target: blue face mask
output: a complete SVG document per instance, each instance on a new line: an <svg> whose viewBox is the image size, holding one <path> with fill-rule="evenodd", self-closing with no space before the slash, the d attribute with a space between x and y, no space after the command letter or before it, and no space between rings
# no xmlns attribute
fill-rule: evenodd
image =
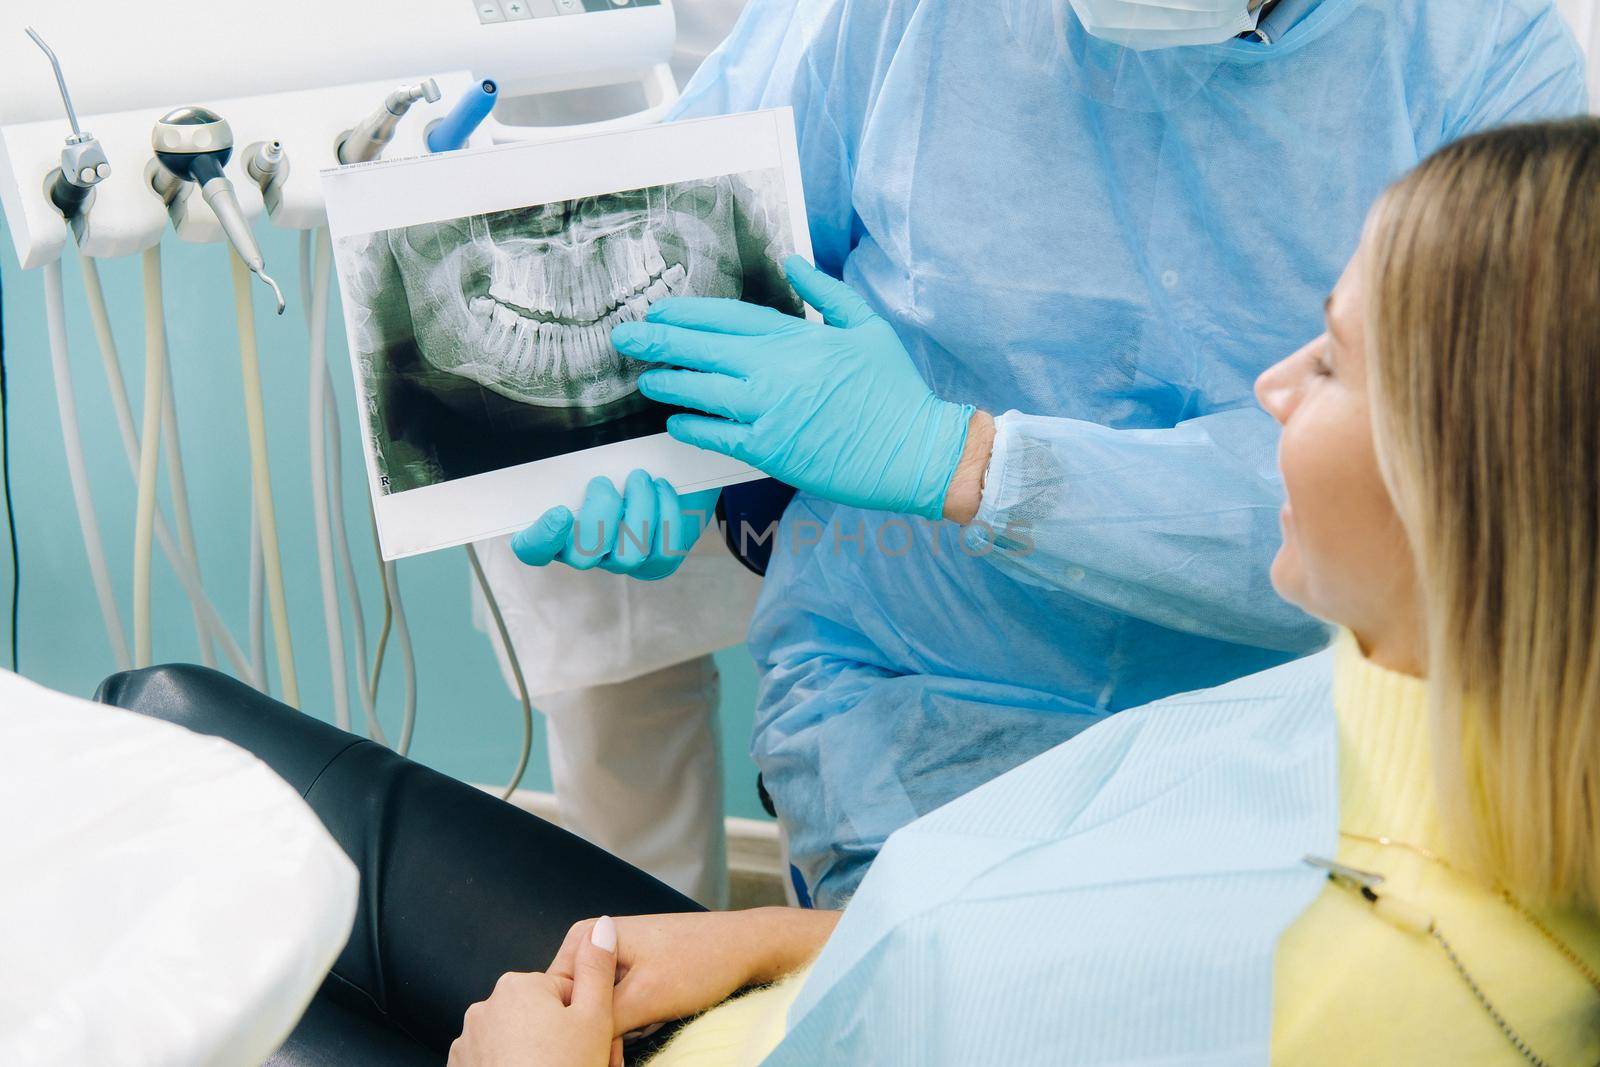
<svg viewBox="0 0 1600 1067"><path fill-rule="evenodd" d="M1095 36L1134 50L1144 50L1189 45L1220 43L1256 27L1259 10L1252 12L1248 0L1067 0L1086 31Z"/></svg>

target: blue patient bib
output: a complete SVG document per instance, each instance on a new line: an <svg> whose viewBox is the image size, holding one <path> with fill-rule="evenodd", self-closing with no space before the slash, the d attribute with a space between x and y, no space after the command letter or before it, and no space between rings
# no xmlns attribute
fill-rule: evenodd
<svg viewBox="0 0 1600 1067"><path fill-rule="evenodd" d="M863 882L789 1013L789 1034L765 1063L809 1067L823 1064L1000 1067L1027 1064L1266 1064L1270 1047L1274 953L1280 935L1321 891L1324 875L1301 862L1306 853L1332 856L1338 841L1337 729L1332 699L1332 653L1325 652L1217 688L1173 697L1116 716L895 833Z"/></svg>

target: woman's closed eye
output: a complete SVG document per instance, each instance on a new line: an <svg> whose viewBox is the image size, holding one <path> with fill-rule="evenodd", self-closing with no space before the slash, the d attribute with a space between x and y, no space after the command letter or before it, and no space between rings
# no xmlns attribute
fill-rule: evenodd
<svg viewBox="0 0 1600 1067"><path fill-rule="evenodd" d="M1313 371L1319 377L1334 377L1333 343L1331 337L1326 339L1316 347L1313 357Z"/></svg>

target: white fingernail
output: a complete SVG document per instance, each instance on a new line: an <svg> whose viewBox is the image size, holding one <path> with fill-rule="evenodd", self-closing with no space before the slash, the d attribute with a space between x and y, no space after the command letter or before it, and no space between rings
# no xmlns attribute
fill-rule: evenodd
<svg viewBox="0 0 1600 1067"><path fill-rule="evenodd" d="M603 916L596 922L591 935L591 940L594 945L609 953L615 951L617 940L617 934L615 922L610 916Z"/></svg>

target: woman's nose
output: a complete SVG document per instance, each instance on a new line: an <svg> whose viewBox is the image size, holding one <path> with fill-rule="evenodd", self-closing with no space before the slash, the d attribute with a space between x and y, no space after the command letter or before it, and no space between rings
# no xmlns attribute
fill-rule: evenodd
<svg viewBox="0 0 1600 1067"><path fill-rule="evenodd" d="M1254 390L1256 398L1261 407L1280 424L1285 423L1292 411L1298 395L1298 377L1296 370L1302 352L1298 352L1263 371L1256 380Z"/></svg>

